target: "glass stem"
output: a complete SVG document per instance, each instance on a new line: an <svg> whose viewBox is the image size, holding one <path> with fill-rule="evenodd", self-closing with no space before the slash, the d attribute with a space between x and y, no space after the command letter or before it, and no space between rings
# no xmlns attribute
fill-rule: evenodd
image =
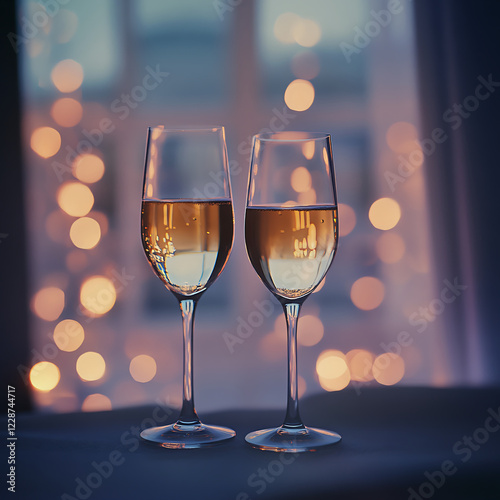
<svg viewBox="0 0 500 500"><path fill-rule="evenodd" d="M283 427L295 429L304 428L299 414L298 403L298 385L297 362L297 325L301 304L295 303L288 303L283 305L287 326L288 360L288 386L287 409Z"/></svg>
<svg viewBox="0 0 500 500"><path fill-rule="evenodd" d="M193 335L194 317L196 306L196 301L190 299L179 301L182 316L183 330L183 403L179 419L177 423L183 425L193 425L199 423L200 421L194 407L193 378Z"/></svg>

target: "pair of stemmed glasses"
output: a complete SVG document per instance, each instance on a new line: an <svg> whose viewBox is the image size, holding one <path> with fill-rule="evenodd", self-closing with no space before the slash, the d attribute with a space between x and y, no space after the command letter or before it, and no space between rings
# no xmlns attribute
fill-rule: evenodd
<svg viewBox="0 0 500 500"><path fill-rule="evenodd" d="M142 204L142 241L145 253L155 273L178 300L182 316L183 334L183 405L178 420L170 425L146 429L140 434L144 439L168 448L196 448L214 445L234 437L235 431L225 427L203 424L196 413L193 395L193 329L195 310L199 299L220 275L228 259L233 243L234 219L224 127L218 126L204 129L172 129L153 127L148 129ZM248 256L260 279L282 305L286 319L288 343L288 388L286 416L281 427L252 432L244 438L253 447L265 450L292 452L312 450L338 442L341 438L337 433L304 426L299 415L297 373L297 324L301 305L320 283L331 265L338 244L338 220L336 187L330 135L304 132L282 132L273 134L260 134L253 137L245 218L245 237Z"/></svg>

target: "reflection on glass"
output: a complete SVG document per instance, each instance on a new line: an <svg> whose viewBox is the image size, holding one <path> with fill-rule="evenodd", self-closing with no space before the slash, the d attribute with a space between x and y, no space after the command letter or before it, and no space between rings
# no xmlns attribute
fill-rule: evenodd
<svg viewBox="0 0 500 500"><path fill-rule="evenodd" d="M296 452L313 450L337 442L342 438L335 432L305 427L301 420L298 407L297 340L297 326L300 309L303 302L321 283L333 260L338 244L338 221L336 193L330 135L288 132L276 134L261 134L254 137L245 222L245 237L248 256L260 279L282 304L287 324L288 352L288 398L286 415L282 427L256 431L246 435L246 441L256 448L273 451ZM338 359L343 366L317 366L322 386L322 374L326 373L326 379L331 380L331 371L335 372L335 379L345 374L341 382L346 386L350 380L349 371L345 360ZM300 198L306 192L313 192L315 197L308 202ZM311 148L310 142L317 143Z"/></svg>
<svg viewBox="0 0 500 500"><path fill-rule="evenodd" d="M141 434L142 439L173 449L206 447L234 438L235 432L229 428L203 424L198 417L194 404L193 379L193 331L195 310L199 299L221 273L227 261L232 247L234 221L229 180L227 155L223 128L174 130L158 127L149 129L145 165L142 207L142 243L147 258L154 272L178 300L182 316L184 349L183 400L180 416L174 424L146 429ZM134 357L129 370L136 381L147 382L157 373L154 359L147 357Z"/></svg>

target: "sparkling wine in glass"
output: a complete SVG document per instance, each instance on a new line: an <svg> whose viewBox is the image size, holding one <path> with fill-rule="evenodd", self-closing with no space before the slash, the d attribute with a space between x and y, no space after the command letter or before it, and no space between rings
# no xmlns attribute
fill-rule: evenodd
<svg viewBox="0 0 500 500"><path fill-rule="evenodd" d="M282 305L287 323L288 357L288 391L286 417L280 427L256 431L247 435L245 439L253 447L265 450L289 452L311 451L340 441L340 435L331 431L306 427L301 421L298 405L297 360L297 324L301 305L321 282L332 263L338 245L338 219L336 187L330 135L300 132L283 132L274 134L259 134L254 137L250 168L245 221L245 237L248 256L254 268L262 281Z"/></svg>
<svg viewBox="0 0 500 500"><path fill-rule="evenodd" d="M155 273L178 300L182 316L183 334L183 405L177 422L166 426L150 428L143 431L141 437L167 448L196 448L210 446L235 437L233 429L201 423L194 407L193 386L193 330L195 310L199 299L221 273L228 259L233 241L234 222L225 138L223 126L204 129L168 129L161 127L148 128L142 204L142 241L145 254Z"/></svg>

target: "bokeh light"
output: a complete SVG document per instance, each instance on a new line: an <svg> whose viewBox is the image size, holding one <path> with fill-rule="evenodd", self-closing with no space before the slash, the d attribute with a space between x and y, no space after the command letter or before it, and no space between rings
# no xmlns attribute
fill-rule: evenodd
<svg viewBox="0 0 500 500"><path fill-rule="evenodd" d="M341 351L335 350L326 350L321 353L316 362L316 371L321 387L328 391L338 391L344 389L349 383L351 379L349 369L347 365L345 356Z"/></svg>
<svg viewBox="0 0 500 500"><path fill-rule="evenodd" d="M143 354L134 357L131 361L129 368L132 378L138 382L144 383L148 382L152 380L156 374L157 368L156 362L154 358L148 355Z"/></svg>
<svg viewBox="0 0 500 500"><path fill-rule="evenodd" d="M300 318L298 332L298 344L305 346L311 346L315 345L319 343L323 337L324 333L324 327L322 321L318 317L311 315L306 315Z"/></svg>
<svg viewBox="0 0 500 500"><path fill-rule="evenodd" d="M34 296L32 302L32 308L35 314L45 321L55 321L59 317L63 310L65 305L65 294L60 288L54 287L47 287L38 291Z"/></svg>
<svg viewBox="0 0 500 500"><path fill-rule="evenodd" d="M373 380L372 368L375 357L371 352L363 349L353 349L346 354L346 359L350 372L352 381L367 382Z"/></svg>
<svg viewBox="0 0 500 500"><path fill-rule="evenodd" d="M314 20L302 18L295 13L287 12L281 14L276 20L273 29L274 34L277 40L285 44L290 44L295 42L303 47L311 47L315 45L319 42L321 35L321 30L318 24Z"/></svg>
<svg viewBox="0 0 500 500"><path fill-rule="evenodd" d="M293 30L295 23L301 19L298 15L290 12L286 12L279 15L275 22L273 30L275 36L277 40L285 44L290 44L294 42L294 35Z"/></svg>
<svg viewBox="0 0 500 500"><path fill-rule="evenodd" d="M374 378L379 383L388 386L396 384L403 378L405 371L405 364L403 359L398 355L391 353L384 353L375 359L372 369Z"/></svg>
<svg viewBox="0 0 500 500"><path fill-rule="evenodd" d="M386 133L386 141L389 147L396 153L408 153L420 147L417 142L418 138L418 133L416 128L413 124L406 122L396 122L389 127Z"/></svg>
<svg viewBox="0 0 500 500"><path fill-rule="evenodd" d="M87 266L88 262L88 258L85 252L78 250L73 250L67 254L66 259L66 266L68 270L74 273L77 273L81 271Z"/></svg>
<svg viewBox="0 0 500 500"><path fill-rule="evenodd" d="M105 374L106 364L104 358L99 353L90 351L79 356L76 363L76 370L81 379L85 381L95 381L100 379Z"/></svg>
<svg viewBox="0 0 500 500"><path fill-rule="evenodd" d="M73 163L72 169L73 171L73 175L79 180L86 183L94 183L98 181L103 177L105 170L104 162L96 154L84 154L78 156Z"/></svg>
<svg viewBox="0 0 500 500"><path fill-rule="evenodd" d="M73 92L79 88L83 81L83 68L79 63L71 59L65 59L56 64L51 73L51 78L55 86L60 92L67 93Z"/></svg>
<svg viewBox="0 0 500 500"><path fill-rule="evenodd" d="M76 33L78 25L78 19L77 15L73 12L67 9L60 9L56 16L53 17L52 21L53 35L58 43L66 43L70 41Z"/></svg>
<svg viewBox="0 0 500 500"><path fill-rule="evenodd" d="M388 232L380 235L376 242L376 251L379 258L386 263L394 263L400 261L405 252L405 244L403 239L397 234Z"/></svg>
<svg viewBox="0 0 500 500"><path fill-rule="evenodd" d="M58 125L65 127L72 127L76 125L81 121L83 113L83 109L80 103L74 99L70 98L61 98L53 103L51 110L51 116Z"/></svg>
<svg viewBox="0 0 500 500"><path fill-rule="evenodd" d="M116 301L116 290L112 281L104 276L93 276L85 280L80 289L80 302L87 311L93 315L103 315L112 309Z"/></svg>
<svg viewBox="0 0 500 500"><path fill-rule="evenodd" d="M94 197L91 190L85 185L78 182L65 182L59 189L57 193L57 200L61 209L69 215L76 217L81 217L87 215L90 210L91 210L94 203Z"/></svg>
<svg viewBox="0 0 500 500"><path fill-rule="evenodd" d="M328 150L326 146L323 149L323 160L326 166L330 164L330 155Z"/></svg>
<svg viewBox="0 0 500 500"><path fill-rule="evenodd" d="M174 347L167 342L164 336L159 331L153 332L147 328L145 329L132 329L125 338L122 338L122 348L127 357L130 360L137 356L147 352L154 356L156 364L162 368L162 380L168 379L177 375L181 368L182 360L177 355Z"/></svg>
<svg viewBox="0 0 500 500"><path fill-rule="evenodd" d="M155 140L159 138L162 134L164 129L164 125L159 125L155 127L152 133L152 139Z"/></svg>
<svg viewBox="0 0 500 500"><path fill-rule="evenodd" d="M30 145L33 151L43 158L48 158L54 156L59 151L61 144L61 137L58 131L51 127L39 127L32 132L30 141Z"/></svg>
<svg viewBox="0 0 500 500"><path fill-rule="evenodd" d="M284 98L286 105L292 110L301 112L307 110L314 103L315 93L314 87L311 82L301 79L295 79L287 87L285 91Z"/></svg>
<svg viewBox="0 0 500 500"><path fill-rule="evenodd" d="M314 20L300 18L295 21L291 27L292 29L292 34L294 41L303 47L307 47L308 48L312 47L318 43L321 37L321 30L319 26Z"/></svg>
<svg viewBox="0 0 500 500"><path fill-rule="evenodd" d="M373 277L365 276L355 281L351 288L350 296L353 303L359 309L367 311L377 308L383 301L385 293L385 288L382 282L378 279Z"/></svg>
<svg viewBox="0 0 500 500"><path fill-rule="evenodd" d="M401 217L401 210L399 204L394 199L385 197L377 200L372 204L369 210L369 220L375 228L382 230L388 230L394 228L398 223Z"/></svg>
<svg viewBox="0 0 500 500"><path fill-rule="evenodd" d="M78 349L84 341L85 336L83 327L78 321L67 319L58 323L54 329L53 338L55 343L60 350L67 352L72 352Z"/></svg>
<svg viewBox="0 0 500 500"><path fill-rule="evenodd" d="M352 232L356 224L356 215L354 210L350 206L346 204L340 203L338 206L339 228L339 236L341 237L346 236Z"/></svg>
<svg viewBox="0 0 500 500"><path fill-rule="evenodd" d="M88 412L101 411L108 411L112 409L111 400L106 396L97 392L86 397L82 404L82 411Z"/></svg>
<svg viewBox="0 0 500 500"><path fill-rule="evenodd" d="M92 218L88 217L83 217L76 220L72 225L70 231L70 237L72 242L77 248L84 249L90 249L95 247L98 243L101 237L101 230L98 222Z"/></svg>
<svg viewBox="0 0 500 500"><path fill-rule="evenodd" d="M317 198L316 191L313 189L309 189L308 191L302 192L298 194L297 199L298 203L302 205L312 205L316 204Z"/></svg>
<svg viewBox="0 0 500 500"><path fill-rule="evenodd" d="M37 363L31 368L29 376L32 386L39 391L50 391L58 385L60 378L60 372L58 367L53 363L45 361Z"/></svg>
<svg viewBox="0 0 500 500"><path fill-rule="evenodd" d="M345 356L341 351L333 350L327 350L319 355L316 365L316 371L318 376L332 379L341 376L348 368Z"/></svg>
<svg viewBox="0 0 500 500"><path fill-rule="evenodd" d="M312 178L310 172L306 168L301 166L293 170L290 181L292 187L296 192L301 193L306 192L310 190L312 185Z"/></svg>
<svg viewBox="0 0 500 500"><path fill-rule="evenodd" d="M347 369L343 374L336 378L332 379L321 377L319 379L320 384L323 389L330 392L335 391L339 391L345 389L349 385L350 381L350 373Z"/></svg>
<svg viewBox="0 0 500 500"><path fill-rule="evenodd" d="M302 79L309 80L313 79L319 75L320 69L320 65L318 56L314 52L310 51L301 51L293 56L291 63L291 68L293 73L297 78Z"/></svg>
<svg viewBox="0 0 500 500"><path fill-rule="evenodd" d="M302 145L302 153L307 160L311 160L314 156L315 150L315 141L311 140L312 141L304 141Z"/></svg>

